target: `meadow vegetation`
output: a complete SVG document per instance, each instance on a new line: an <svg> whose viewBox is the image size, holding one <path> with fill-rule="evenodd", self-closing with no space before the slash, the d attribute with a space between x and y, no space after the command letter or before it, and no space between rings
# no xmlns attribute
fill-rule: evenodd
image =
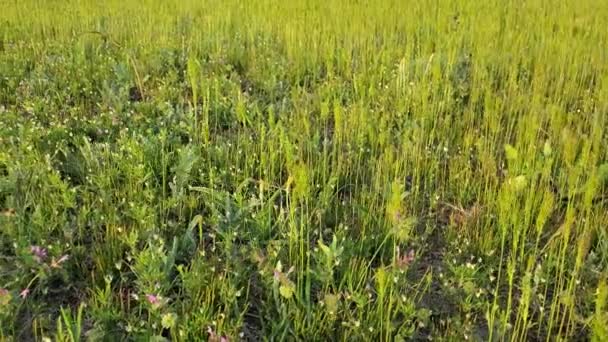
<svg viewBox="0 0 608 342"><path fill-rule="evenodd" d="M608 340L608 4L603 1L509 1L233 0L0 1L0 341L40 340L227 341L233 340L382 341L435 339L453 341Z"/></svg>

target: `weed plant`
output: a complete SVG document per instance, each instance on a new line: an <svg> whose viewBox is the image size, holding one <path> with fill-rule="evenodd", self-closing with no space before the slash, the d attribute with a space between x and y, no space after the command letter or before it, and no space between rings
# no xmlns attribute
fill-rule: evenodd
<svg viewBox="0 0 608 342"><path fill-rule="evenodd" d="M0 1L0 340L112 341L283 340L329 341L462 340L501 341L608 340L608 4L603 1L482 1L212 0Z"/></svg>

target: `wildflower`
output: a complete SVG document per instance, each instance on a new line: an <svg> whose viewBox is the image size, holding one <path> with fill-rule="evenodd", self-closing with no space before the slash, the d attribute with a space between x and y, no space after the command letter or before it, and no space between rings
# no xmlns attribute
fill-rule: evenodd
<svg viewBox="0 0 608 342"><path fill-rule="evenodd" d="M151 294L147 294L146 297L147 301L151 304L154 305L158 305L160 301L159 300L158 296Z"/></svg>
<svg viewBox="0 0 608 342"><path fill-rule="evenodd" d="M51 266L53 268L57 268L61 267L61 264L65 262L69 259L69 256L67 255L62 255L58 260L52 259Z"/></svg>
<svg viewBox="0 0 608 342"><path fill-rule="evenodd" d="M218 339L217 335L210 326L209 328L208 326L207 332L209 336L209 341L217 341Z"/></svg>
<svg viewBox="0 0 608 342"><path fill-rule="evenodd" d="M218 336L214 330L210 327L208 327L207 332L209 336L208 341L213 342L229 342L229 338L225 336Z"/></svg>
<svg viewBox="0 0 608 342"><path fill-rule="evenodd" d="M11 298L10 293L9 291L3 288L0 288L0 306L2 306L6 305L10 302Z"/></svg>
<svg viewBox="0 0 608 342"><path fill-rule="evenodd" d="M30 251L33 255L37 262L41 263L47 256L47 250L44 248L36 245L32 245L30 248Z"/></svg>
<svg viewBox="0 0 608 342"><path fill-rule="evenodd" d="M20 292L19 296L23 299L24 299L29 295L30 291L30 289L28 288L26 288Z"/></svg>
<svg viewBox="0 0 608 342"><path fill-rule="evenodd" d="M295 271L295 267L293 266L285 273L282 272L282 265L279 260L276 266L273 273L274 279L278 281L283 282L287 281L289 275Z"/></svg>
<svg viewBox="0 0 608 342"><path fill-rule="evenodd" d="M396 266L400 269L402 270L408 266L415 258L415 254L414 250L410 250L407 254L408 255L401 255L400 249L401 248L397 247Z"/></svg>

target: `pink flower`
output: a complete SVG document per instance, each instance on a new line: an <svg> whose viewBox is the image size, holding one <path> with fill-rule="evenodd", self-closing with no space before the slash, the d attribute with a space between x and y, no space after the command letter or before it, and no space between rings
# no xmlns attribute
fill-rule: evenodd
<svg viewBox="0 0 608 342"><path fill-rule="evenodd" d="M229 342L229 338L225 336L218 337L218 336L214 330L210 327L208 327L207 332L209 336L208 341L213 342Z"/></svg>
<svg viewBox="0 0 608 342"><path fill-rule="evenodd" d="M415 254L414 250L410 250L407 254L408 255L401 255L400 249L401 248L397 247L397 251L396 264L399 269L403 269L413 262L415 258Z"/></svg>
<svg viewBox="0 0 608 342"><path fill-rule="evenodd" d="M23 299L24 299L29 295L30 291L30 289L28 288L26 288L20 292L19 296Z"/></svg>
<svg viewBox="0 0 608 342"><path fill-rule="evenodd" d="M153 305L157 305L159 302L159 298L155 295L151 294L147 294L146 297L147 301L151 304Z"/></svg>
<svg viewBox="0 0 608 342"><path fill-rule="evenodd" d="M41 262L47 257L47 250L44 248L36 245L32 245L30 248L30 252L33 254L36 261L40 263Z"/></svg>
<svg viewBox="0 0 608 342"><path fill-rule="evenodd" d="M211 327L208 327L207 332L209 336L209 341L217 341L218 338L216 333L215 333Z"/></svg>

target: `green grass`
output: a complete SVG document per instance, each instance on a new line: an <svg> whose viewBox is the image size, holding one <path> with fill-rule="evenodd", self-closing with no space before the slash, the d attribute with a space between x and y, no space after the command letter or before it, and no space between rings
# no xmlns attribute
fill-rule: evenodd
<svg viewBox="0 0 608 342"><path fill-rule="evenodd" d="M608 340L608 30L608 5L601 1L396 1L297 0L293 1L70 1L0 1L0 341L53 339L58 341L101 340L236 340L381 341L422 339L501 341Z"/></svg>

